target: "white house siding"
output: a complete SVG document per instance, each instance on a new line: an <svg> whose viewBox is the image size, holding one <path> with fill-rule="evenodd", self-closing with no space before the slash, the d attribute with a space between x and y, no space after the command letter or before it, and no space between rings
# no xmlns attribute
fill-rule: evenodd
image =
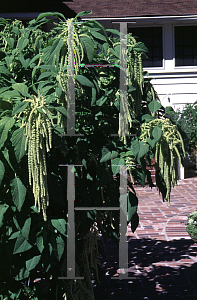
<svg viewBox="0 0 197 300"><path fill-rule="evenodd" d="M188 103L194 103L197 99L197 75L195 75L191 73L186 73L188 74L181 74L168 76L162 75L164 76L154 76L154 79L152 79L152 83L154 87L160 98L161 102L164 107L168 106L172 106L175 110L180 109L181 111L183 107Z"/></svg>
<svg viewBox="0 0 197 300"><path fill-rule="evenodd" d="M160 98L161 102L164 107L168 106L172 106L175 110L179 109L181 110L188 103L194 103L197 99L197 66L193 66L175 67L175 56L174 33L174 26L184 26L197 25L197 16L189 16L175 17L169 16L171 17L145 17L147 18L139 17L133 17L129 19L125 19L97 20L106 28L120 29L120 25L113 22L130 22L127 27L145 27L162 26L163 38L163 67L145 68L143 69L149 72L149 77L152 77L152 83Z"/></svg>

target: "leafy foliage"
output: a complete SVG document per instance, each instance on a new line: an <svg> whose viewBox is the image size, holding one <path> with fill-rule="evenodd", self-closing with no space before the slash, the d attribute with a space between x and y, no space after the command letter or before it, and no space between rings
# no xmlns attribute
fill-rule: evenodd
<svg viewBox="0 0 197 300"><path fill-rule="evenodd" d="M184 107L182 111L176 111L176 112L170 107L166 108L166 112L170 115L171 120L176 124L179 129L179 130L183 136L186 149L186 151L190 154L197 144L197 128L196 124L197 118L197 100L196 102L192 104L188 104Z"/></svg>
<svg viewBox="0 0 197 300"><path fill-rule="evenodd" d="M134 180L144 186L145 178L149 172L146 168L146 161L155 156L155 143L161 140L161 129L156 125L152 132L152 137L142 140L141 125L159 118L159 113L165 113L149 79L144 80L144 73L142 67L142 56L148 51L143 43L137 43L131 34L127 35L128 47L128 71L129 77L127 118L128 117L128 132L132 136L114 136L123 125L119 121L119 100L121 96L119 85L120 45L119 32L106 29L96 21L77 22L77 18L90 12L81 12L73 20L68 20L60 13L42 13L25 28L21 21L0 20L3 29L0 36L0 163L0 246L0 289L1 299L32 299L36 300L55 299L94 299L91 279L95 278L99 282L104 279L104 274L98 260L98 255L104 255L104 250L98 234L100 231L106 246L107 239L112 238L119 246L119 211L75 210L75 224L76 276L84 276L84 280L58 280L59 276L67 277L67 244L68 208L67 193L68 177L67 170L60 165L74 165L75 185L75 207L119 207L119 199L120 165L126 165L132 181L128 183L130 189L128 193L128 222L134 232L138 226L139 218L137 213L138 201L133 185ZM80 135L65 135L68 131L67 122L70 118L68 100L71 92L70 79L75 86L75 132ZM40 27L47 22L53 22L48 16L56 16L60 20L49 33L43 32ZM159 191L166 190L166 185L162 178L162 174L158 173ZM37 205L40 195L42 200L44 215L40 214ZM47 195L47 208L43 199ZM98 67L88 67L89 63ZM151 175L148 183L152 185ZM41 156L43 164L39 164Z"/></svg>

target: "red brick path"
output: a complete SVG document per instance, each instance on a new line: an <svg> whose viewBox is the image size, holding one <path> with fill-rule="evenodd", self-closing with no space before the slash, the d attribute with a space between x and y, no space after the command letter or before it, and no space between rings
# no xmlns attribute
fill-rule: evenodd
<svg viewBox="0 0 197 300"><path fill-rule="evenodd" d="M192 211L197 209L197 177L179 181L177 186L172 189L170 207L167 202L163 202L156 188L142 187L135 187L139 202L138 211L140 221L139 226L133 235L129 225L128 228L128 259L129 263L128 268L128 275L137 279L125 280L110 280L111 276L118 276L119 272L119 255L118 250L113 242L109 239L109 245L107 249L108 261L105 265L106 275L106 282L94 288L96 300L125 300L132 299L136 300L143 299L159 299L168 300L172 299L197 300L197 244L193 242L186 231L185 226L187 219L187 215Z"/></svg>

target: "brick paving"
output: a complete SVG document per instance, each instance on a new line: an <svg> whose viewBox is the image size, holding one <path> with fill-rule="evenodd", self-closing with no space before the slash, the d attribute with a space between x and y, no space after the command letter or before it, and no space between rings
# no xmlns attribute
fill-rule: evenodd
<svg viewBox="0 0 197 300"><path fill-rule="evenodd" d="M108 240L108 246L106 250L107 256L107 262L101 259L101 264L102 268L105 272L105 279L103 283L94 285L95 300L127 300L132 299L139 300L143 299L154 300L158 299L169 300L174 299L197 300L197 244L190 237L186 231L185 226L188 216L190 212L197 209L197 177L178 181L178 185L172 188L170 206L165 202L162 201L162 197L154 186L152 189L148 186L135 188L139 200L138 213L140 222L136 231L133 234L129 225L127 230L128 238L128 274L132 279L115 280L111 279L112 275L118 278L120 272L119 269L119 251L112 240Z"/></svg>

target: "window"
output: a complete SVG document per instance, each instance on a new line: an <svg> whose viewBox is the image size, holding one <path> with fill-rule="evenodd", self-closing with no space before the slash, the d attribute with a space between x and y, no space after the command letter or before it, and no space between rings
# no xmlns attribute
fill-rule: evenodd
<svg viewBox="0 0 197 300"><path fill-rule="evenodd" d="M175 66L197 66L197 26L175 26Z"/></svg>
<svg viewBox="0 0 197 300"><path fill-rule="evenodd" d="M137 42L141 41L142 42L143 42L148 49L150 51L145 54L149 57L143 60L143 67L162 67L163 65L163 55L162 34L162 27L132 27L134 28L129 28L128 31L130 33L135 37Z"/></svg>

